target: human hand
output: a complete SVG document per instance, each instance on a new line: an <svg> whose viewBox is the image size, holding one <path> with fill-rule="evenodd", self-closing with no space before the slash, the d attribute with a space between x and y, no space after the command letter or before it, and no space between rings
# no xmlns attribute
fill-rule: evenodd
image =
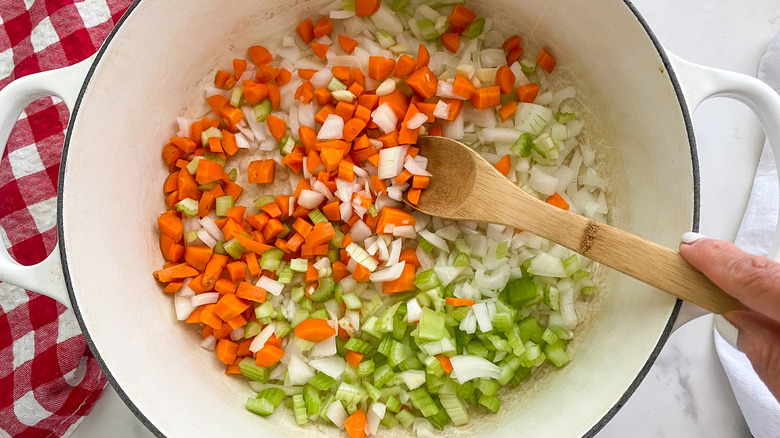
<svg viewBox="0 0 780 438"><path fill-rule="evenodd" d="M680 253L685 259L727 293L741 301L749 310L732 311L725 314L725 318L739 330L737 348L746 354L758 375L765 383L775 397L780 401L780 264L765 257L756 256L744 252L731 243L713 239L707 239L693 233L686 233L680 246Z"/></svg>

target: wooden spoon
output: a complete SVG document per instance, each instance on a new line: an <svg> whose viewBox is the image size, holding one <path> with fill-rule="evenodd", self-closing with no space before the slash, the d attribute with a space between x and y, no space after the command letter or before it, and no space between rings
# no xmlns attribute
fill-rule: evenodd
<svg viewBox="0 0 780 438"><path fill-rule="evenodd" d="M426 136L419 138L417 145L421 155L428 158L427 170L432 174L429 187L423 191L418 205L413 207L429 215L458 220L471 220L506 225L525 230L552 241L664 291L718 314L745 308L741 303L721 290L700 272L686 262L678 252L618 229L548 204L530 195L511 182L471 148L455 140L442 137Z"/></svg>

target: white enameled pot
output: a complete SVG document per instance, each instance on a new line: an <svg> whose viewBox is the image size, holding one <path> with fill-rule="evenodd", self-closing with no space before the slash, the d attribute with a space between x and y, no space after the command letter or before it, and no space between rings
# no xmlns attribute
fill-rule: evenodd
<svg viewBox="0 0 780 438"><path fill-rule="evenodd" d="M149 429L159 436L320 436L316 427L297 428L290 415L278 414L263 420L242 408L247 396L253 395L244 381L226 375L211 353L197 347L198 333L175 320L171 298L163 294L151 274L161 264L155 219L165 209L160 187L167 172L159 157L160 144L175 131L175 117L205 113L202 91L217 66L229 65L231 59L245 56L245 47L292 33L295 24L324 6L317 0L284 2L231 0L136 0L95 57L71 67L21 78L0 91L0 145L4 146L14 122L26 104L43 95L59 95L72 111L60 173L58 212L59 249L39 265L24 267L14 262L3 249L0 253L0 279L48 295L72 307L95 355L118 393ZM631 4L625 0L547 1L475 0L469 4L483 15L494 17L498 30L523 35L526 41L553 48L560 72L575 82L593 125L590 135L611 185L611 224L676 249L680 234L698 226L698 170L690 113L703 100L714 95L734 97L755 109L780 158L780 99L769 87L753 78L694 65L665 52ZM542 371L503 398L502 409L497 415L474 415L465 427L445 430L445 435L571 437L595 434L617 411L636 388L671 331L680 305L674 298L614 272L601 269L598 297L591 301L588 316L570 347L574 360L563 369ZM409 435L397 428L386 435ZM777 238L770 256L778 258Z"/></svg>

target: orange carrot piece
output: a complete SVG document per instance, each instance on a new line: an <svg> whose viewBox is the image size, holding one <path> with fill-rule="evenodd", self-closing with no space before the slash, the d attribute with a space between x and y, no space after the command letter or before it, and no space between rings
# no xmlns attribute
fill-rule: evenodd
<svg viewBox="0 0 780 438"><path fill-rule="evenodd" d="M391 108L398 119L402 119L406 113L409 102L408 98L400 89L396 88L392 93L378 97L378 105L381 105L386 102Z"/></svg>
<svg viewBox="0 0 780 438"><path fill-rule="evenodd" d="M174 137L170 139L171 144L172 143L184 152L187 153L193 153L197 146L195 142L188 138L182 137Z"/></svg>
<svg viewBox="0 0 780 438"><path fill-rule="evenodd" d="M331 21L328 17L324 16L316 23L313 29L313 33L315 38L319 38L326 35L330 34L333 30L333 25Z"/></svg>
<svg viewBox="0 0 780 438"><path fill-rule="evenodd" d="M345 123L353 117L355 109L355 105L344 101L339 101L335 108L335 114L341 116Z"/></svg>
<svg viewBox="0 0 780 438"><path fill-rule="evenodd" d="M189 324L201 323L201 316L203 309L206 306L198 306L192 311L185 321L188 325ZM204 326L204 332L207 327L209 328L207 329L211 329L210 327L206 326Z"/></svg>
<svg viewBox="0 0 780 438"><path fill-rule="evenodd" d="M306 80L310 80L313 75L318 71L314 69L298 69L298 76L302 79Z"/></svg>
<svg viewBox="0 0 780 438"><path fill-rule="evenodd" d="M432 97L435 93L437 89L438 79L427 66L419 67L419 68L409 75L406 80L407 83L417 94L426 99Z"/></svg>
<svg viewBox="0 0 780 438"><path fill-rule="evenodd" d="M516 113L517 109L517 104L514 102L510 102L505 105L501 107L498 111L503 121L505 121L511 117Z"/></svg>
<svg viewBox="0 0 780 438"><path fill-rule="evenodd" d="M227 365L232 365L237 357L238 344L228 339L221 339L217 342L216 349L216 354L218 359Z"/></svg>
<svg viewBox="0 0 780 438"><path fill-rule="evenodd" d="M245 300L239 297L235 294L227 294L222 296L216 304L213 310L215 314L225 321L231 320L242 313L252 305L252 301Z"/></svg>
<svg viewBox="0 0 780 438"><path fill-rule="evenodd" d="M253 252L249 252L244 254L247 262L247 267L249 270L251 275L257 276L261 273L261 268L257 259L257 254Z"/></svg>
<svg viewBox="0 0 780 438"><path fill-rule="evenodd" d="M442 136L442 127L439 125L433 127L429 130L427 135L432 136Z"/></svg>
<svg viewBox="0 0 780 438"><path fill-rule="evenodd" d="M327 60L327 56L326 56L329 46L319 43L312 41L311 46L316 56L323 60L323 61Z"/></svg>
<svg viewBox="0 0 780 438"><path fill-rule="evenodd" d="M214 290L223 295L226 294L231 294L236 292L236 286L234 282L226 278L221 278L215 283Z"/></svg>
<svg viewBox="0 0 780 438"><path fill-rule="evenodd" d="M416 175L413 177L412 188L423 189L428 187L430 181L430 177L426 176Z"/></svg>
<svg viewBox="0 0 780 438"><path fill-rule="evenodd" d="M294 330L296 337L317 343L322 341L336 334L336 330L328 324L328 321L324 319L310 318L301 322L295 326Z"/></svg>
<svg viewBox="0 0 780 438"><path fill-rule="evenodd" d="M227 71L219 70L218 69L215 75L214 82L215 87L220 88L226 88L225 85L230 75Z"/></svg>
<svg viewBox="0 0 780 438"><path fill-rule="evenodd" d="M516 77L509 67L505 66L499 66L496 72L496 81L499 86L500 94L508 94L512 91Z"/></svg>
<svg viewBox="0 0 780 438"><path fill-rule="evenodd" d="M172 281L196 276L200 273L196 269L185 263L175 265L153 272L153 276L162 283L168 283Z"/></svg>
<svg viewBox="0 0 780 438"><path fill-rule="evenodd" d="M349 275L349 272L345 264L344 264L339 261L332 263L333 278L338 282Z"/></svg>
<svg viewBox="0 0 780 438"><path fill-rule="evenodd" d="M256 80L262 83L267 83L272 81L276 79L280 72L280 70L272 65L267 64L259 66L256 75Z"/></svg>
<svg viewBox="0 0 780 438"><path fill-rule="evenodd" d="M325 205L321 210L326 217L330 221L336 221L340 220L339 201L335 201Z"/></svg>
<svg viewBox="0 0 780 438"><path fill-rule="evenodd" d="M238 285L235 294L237 297L254 302L265 303L267 291L260 287L251 284L245 281L241 281Z"/></svg>
<svg viewBox="0 0 780 438"><path fill-rule="evenodd" d="M292 75L286 68L280 68L278 74L276 78L276 83L279 87L280 86L284 85L290 82Z"/></svg>
<svg viewBox="0 0 780 438"><path fill-rule="evenodd" d="M519 87L516 90L516 94L518 102L531 103L535 100L540 90L540 86L535 83L530 83Z"/></svg>
<svg viewBox="0 0 780 438"><path fill-rule="evenodd" d="M478 88L469 100L476 109L484 109L500 105L500 86L489 86L491 87Z"/></svg>
<svg viewBox="0 0 780 438"><path fill-rule="evenodd" d="M419 44L418 49L416 68L417 69L428 65L430 61L430 54L426 47L422 44Z"/></svg>
<svg viewBox="0 0 780 438"><path fill-rule="evenodd" d="M370 271L358 262L352 275L353 279L358 282L364 283L368 281L370 276Z"/></svg>
<svg viewBox="0 0 780 438"><path fill-rule="evenodd" d="M445 304L454 306L458 307L459 306L470 306L475 304L475 301L468 299L449 297L448 296L445 300Z"/></svg>
<svg viewBox="0 0 780 438"><path fill-rule="evenodd" d="M344 126L343 131L343 136L345 140L350 142L354 140L365 128L367 124L366 121L358 118L354 118L347 121Z"/></svg>
<svg viewBox="0 0 780 438"><path fill-rule="evenodd" d="M298 100L305 104L309 103L314 97L314 91L313 86L310 81L306 81L297 88L293 99Z"/></svg>
<svg viewBox="0 0 780 438"><path fill-rule="evenodd" d="M266 122L269 130L276 141L281 141L282 137L283 138L287 128L287 125L285 121L271 114L269 114L266 119Z"/></svg>
<svg viewBox="0 0 780 438"><path fill-rule="evenodd" d="M272 183L275 178L275 161L271 159L267 159L263 160L255 160L250 162L247 169L248 182L253 183Z"/></svg>
<svg viewBox="0 0 780 438"><path fill-rule="evenodd" d="M243 189L239 184L232 182L228 179L223 179L222 182L224 189L224 195L228 195L233 197L234 201L239 199L240 196L243 191Z"/></svg>
<svg viewBox="0 0 780 438"><path fill-rule="evenodd" d="M344 421L344 428L347 433L349 438L366 438L367 435L365 431L367 420L366 416L362 408L356 411L351 415Z"/></svg>
<svg viewBox="0 0 780 438"><path fill-rule="evenodd" d="M367 17L377 12L381 4L380 0L355 0L355 12L357 17Z"/></svg>
<svg viewBox="0 0 780 438"><path fill-rule="evenodd" d="M205 269L213 252L213 249L204 245L190 245L186 247L185 256L185 261L191 266L201 272Z"/></svg>
<svg viewBox="0 0 780 438"><path fill-rule="evenodd" d="M440 363L446 374L450 374L453 368L450 360L448 356L441 355L436 356L436 357Z"/></svg>
<svg viewBox="0 0 780 438"><path fill-rule="evenodd" d="M379 80L380 81L384 79L392 73L395 67L396 62L394 59L390 59L379 56L369 56L369 77L375 80Z"/></svg>
<svg viewBox="0 0 780 438"><path fill-rule="evenodd" d="M330 222L320 222L315 224L313 228L306 238L306 243L310 245L316 245L327 244L335 235L335 230Z"/></svg>
<svg viewBox="0 0 780 438"><path fill-rule="evenodd" d="M546 202L549 204L553 205L562 209L567 210L569 209L569 204L564 200L560 194L556 192L548 198Z"/></svg>
<svg viewBox="0 0 780 438"><path fill-rule="evenodd" d="M556 62L555 58L550 55L545 49L541 49L539 54L537 57L536 61L547 73L551 73L555 66Z"/></svg>
<svg viewBox="0 0 780 438"><path fill-rule="evenodd" d="M215 283L222 275L223 271L229 260L227 255L213 253L204 270L201 283L205 289L212 289Z"/></svg>
<svg viewBox="0 0 780 438"><path fill-rule="evenodd" d="M262 235L265 241L269 241L276 236L281 233L284 229L283 225L280 220L275 218L270 220L263 229Z"/></svg>
<svg viewBox="0 0 780 438"><path fill-rule="evenodd" d="M173 144L169 143L163 147L162 151L162 155L165 162L170 165L175 162L183 156L184 152Z"/></svg>
<svg viewBox="0 0 780 438"><path fill-rule="evenodd" d="M511 158L509 154L507 154L497 162L494 166L500 172L504 175L508 175L508 174L511 169Z"/></svg>
<svg viewBox="0 0 780 438"><path fill-rule="evenodd" d="M234 77L237 81L246 70L247 65L247 61L244 59L233 59L232 63L233 65L234 73Z"/></svg>
<svg viewBox="0 0 780 438"><path fill-rule="evenodd" d="M227 179L227 174L222 166L218 162L202 159L198 161L198 164L195 177L196 182L200 184L205 184L223 179ZM184 169L186 173L186 169Z"/></svg>
<svg viewBox="0 0 780 438"><path fill-rule="evenodd" d="M466 27L470 25L476 18L476 14L472 11L461 4L457 4L451 13L449 18L451 23L456 26L462 27Z"/></svg>
<svg viewBox="0 0 780 438"><path fill-rule="evenodd" d="M454 33L449 32L441 35L441 42L443 47L449 51L453 53L457 53L458 49L459 41L459 33ZM462 6L459 3L458 6Z"/></svg>
<svg viewBox="0 0 780 438"><path fill-rule="evenodd" d="M296 32L307 45L315 38L313 30L314 26L313 22L311 18L307 18L297 25Z"/></svg>
<svg viewBox="0 0 780 438"><path fill-rule="evenodd" d="M285 350L273 345L270 345L266 343L261 349L257 351L256 358L256 365L262 367L268 367L272 366L278 362L285 355Z"/></svg>
<svg viewBox="0 0 780 438"><path fill-rule="evenodd" d="M349 182L353 182L355 174L354 171L354 165L350 161L344 160L339 163L338 170L338 178Z"/></svg>
<svg viewBox="0 0 780 438"><path fill-rule="evenodd" d="M402 250L401 254L398 261L403 261L416 267L420 267L420 263L417 257L415 248L409 248Z"/></svg>
<svg viewBox="0 0 780 438"><path fill-rule="evenodd" d="M387 225L399 226L410 225L414 225L416 221L412 214L400 208L388 207L384 207L381 211L377 225L377 234L391 234L391 232L385 230Z"/></svg>
<svg viewBox="0 0 780 438"><path fill-rule="evenodd" d="M203 307L200 314L200 322L204 324L212 329L216 330L221 329L223 321L219 316L214 313L215 304L210 304Z"/></svg>
<svg viewBox="0 0 780 438"><path fill-rule="evenodd" d="M173 281L169 283L168 283L164 289L163 291L166 293L175 293L180 289L184 282L180 281Z"/></svg>
<svg viewBox="0 0 780 438"><path fill-rule="evenodd" d="M252 80L243 80L243 86L244 98L247 103L253 105L260 102L268 96L268 86L260 82Z"/></svg>
<svg viewBox="0 0 780 438"><path fill-rule="evenodd" d="M309 223L308 219L302 218L297 218L293 224L292 229L299 233L304 238L308 236L308 234L313 230L313 225Z"/></svg>
<svg viewBox="0 0 780 438"><path fill-rule="evenodd" d="M307 270L304 277L304 282L308 283L312 283L316 282L319 278L319 274L317 269L312 265L314 264L309 263L307 267Z"/></svg>
<svg viewBox="0 0 780 438"><path fill-rule="evenodd" d="M246 267L244 263L240 261L235 261L227 264L225 268L231 281L236 283L245 279L246 277Z"/></svg>
<svg viewBox="0 0 780 438"><path fill-rule="evenodd" d="M507 53L506 58L507 62L507 66L510 66L519 60L519 59L522 55L524 51L525 50L521 47L516 47L518 48L513 49Z"/></svg>
<svg viewBox="0 0 780 438"><path fill-rule="evenodd" d="M345 355L345 359L347 363L354 367L358 367L364 356L364 355L355 351L351 350L347 350Z"/></svg>
<svg viewBox="0 0 780 438"><path fill-rule="evenodd" d="M339 46L347 53L352 54L354 50L358 45L357 41L351 38L339 33L337 37Z"/></svg>
<svg viewBox="0 0 780 438"><path fill-rule="evenodd" d="M421 194L421 189L417 189L413 188L408 190L407 195L407 199L411 204L415 206L418 205Z"/></svg>
<svg viewBox="0 0 780 438"><path fill-rule="evenodd" d="M358 97L358 105L365 107L371 110L375 109L378 105L379 100L379 96L372 94L367 94L365 93Z"/></svg>
<svg viewBox="0 0 780 438"><path fill-rule="evenodd" d="M398 279L382 283L382 291L387 294L400 293L415 290L414 280L415 278L415 266L410 264L405 264L401 275Z"/></svg>
<svg viewBox="0 0 780 438"><path fill-rule="evenodd" d="M267 84L268 90L268 98L271 102L272 106L272 110L277 111L280 105L281 99L281 95L278 87L274 84Z"/></svg>
<svg viewBox="0 0 780 438"><path fill-rule="evenodd" d="M502 47L505 52L509 52L514 49L519 48L522 41L522 38L518 35L512 35L503 43Z"/></svg>
<svg viewBox="0 0 780 438"><path fill-rule="evenodd" d="M162 233L172 238L176 242L181 241L183 234L183 223L181 219L172 209L158 216L158 227Z"/></svg>
<svg viewBox="0 0 780 438"><path fill-rule="evenodd" d="M393 75L399 78L404 77L408 75L413 72L417 65L417 61L409 55L403 55L397 60Z"/></svg>

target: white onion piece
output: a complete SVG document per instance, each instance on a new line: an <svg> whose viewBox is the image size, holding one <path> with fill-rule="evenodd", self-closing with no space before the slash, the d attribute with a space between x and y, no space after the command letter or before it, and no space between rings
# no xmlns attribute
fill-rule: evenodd
<svg viewBox="0 0 780 438"><path fill-rule="evenodd" d="M442 124L442 136L452 138L457 140L462 139L465 133L464 128L464 111L461 111L455 119L454 121L447 121ZM439 81L440 84L444 81Z"/></svg>
<svg viewBox="0 0 780 438"><path fill-rule="evenodd" d="M265 276L261 276L256 283L256 287L257 286L265 290L275 296L280 294L284 288L284 284Z"/></svg>
<svg viewBox="0 0 780 438"><path fill-rule="evenodd" d="M330 69L323 68L316 72L310 79L310 81L315 89L320 88L326 87L332 78L333 77L332 72Z"/></svg>
<svg viewBox="0 0 780 438"><path fill-rule="evenodd" d="M398 279L401 275L406 262L400 262L388 268L376 271L370 274L370 281L375 282L381 282L392 281ZM382 243L378 244L381 250ZM384 242L384 240L380 239L380 242Z"/></svg>
<svg viewBox="0 0 780 438"><path fill-rule="evenodd" d="M511 128L483 128L478 135L479 139L483 142L508 142L510 143L516 141L520 137L521 133Z"/></svg>
<svg viewBox="0 0 780 438"><path fill-rule="evenodd" d="M404 168L409 171L412 175L425 176L429 177L433 175L429 172L416 161L409 156L406 156L404 164Z"/></svg>
<svg viewBox="0 0 780 438"><path fill-rule="evenodd" d="M332 356L336 355L337 351L335 338L337 337L334 335L320 342L315 344L312 348L309 353L309 357L314 358L323 358Z"/></svg>
<svg viewBox="0 0 780 438"><path fill-rule="evenodd" d="M448 118L450 110L449 105L443 100L439 100L436 105L433 112L433 116L437 118L444 119Z"/></svg>
<svg viewBox="0 0 780 438"><path fill-rule="evenodd" d="M272 322L264 327L259 334L255 336L249 346L249 350L254 353L258 351L263 348L268 340L275 331L275 323Z"/></svg>
<svg viewBox="0 0 780 438"><path fill-rule="evenodd" d="M357 220L350 229L349 233L353 240L354 241L361 242L370 237L372 233L371 229L367 226L363 220Z"/></svg>
<svg viewBox="0 0 780 438"><path fill-rule="evenodd" d="M398 226L394 227L391 234L395 237L407 238L412 239L416 238L417 234L414 226L410 225L403 226Z"/></svg>
<svg viewBox="0 0 780 438"><path fill-rule="evenodd" d="M415 298L411 298L407 303L407 311L406 318L408 323L414 323L420 320L421 313L422 309L419 303Z"/></svg>
<svg viewBox="0 0 780 438"><path fill-rule="evenodd" d="M198 294L190 298L193 307L197 307L202 305L213 304L219 300L220 296L219 292L208 292L204 293Z"/></svg>
<svg viewBox="0 0 780 438"><path fill-rule="evenodd" d="M227 98L230 99L231 97L232 92L229 90L224 90L219 88L213 87L206 87L206 97L208 98L217 95L219 95Z"/></svg>
<svg viewBox="0 0 780 438"><path fill-rule="evenodd" d="M298 199L298 204L306 208L311 209L317 208L322 201L326 198L322 193L312 190L305 189L301 191L301 193Z"/></svg>
<svg viewBox="0 0 780 438"><path fill-rule="evenodd" d="M462 96L458 95L453 92L453 85L446 81L440 80L438 82L436 94L437 96L450 99L451 98L462 100L466 100L466 98Z"/></svg>
<svg viewBox="0 0 780 438"><path fill-rule="evenodd" d="M194 291L185 285L184 285L174 294L174 307L177 318L177 320L182 321L187 319L195 308L192 304L191 297L195 295Z"/></svg>
<svg viewBox="0 0 780 438"><path fill-rule="evenodd" d="M487 360L477 356L457 355L450 358L450 361L453 367L453 371L456 375L456 378L461 385L468 381L477 378L486 378L499 379L501 375L499 367Z"/></svg>
<svg viewBox="0 0 780 438"><path fill-rule="evenodd" d="M209 335L209 336L203 339L200 343L200 347L206 350L211 351L215 351L217 340L213 335Z"/></svg>
<svg viewBox="0 0 780 438"><path fill-rule="evenodd" d="M334 140L344 138L342 133L344 126L344 120L340 116L333 114L329 114L317 134L317 140Z"/></svg>
<svg viewBox="0 0 780 438"><path fill-rule="evenodd" d="M378 96L382 96L387 95L395 91L396 87L396 81L391 78L386 78L377 88L375 94Z"/></svg>
<svg viewBox="0 0 780 438"><path fill-rule="evenodd" d="M386 134L391 132L395 129L398 122L398 118L393 111L392 107L386 102L384 102L375 109L371 114L371 120Z"/></svg>
<svg viewBox="0 0 780 438"><path fill-rule="evenodd" d="M445 240L431 232L427 230L423 229L418 231L418 234L427 241L437 248L445 252L449 253L449 248Z"/></svg>
<svg viewBox="0 0 780 438"><path fill-rule="evenodd" d="M365 427L365 432L369 435L373 435L377 432L380 422L383 418L386 412L386 405L380 402L374 402L371 407L367 414L367 423Z"/></svg>
<svg viewBox="0 0 780 438"><path fill-rule="evenodd" d="M477 323L480 330L485 333L491 331L493 327L486 303L484 302L473 304L472 309L477 320Z"/></svg>
<svg viewBox="0 0 780 438"><path fill-rule="evenodd" d="M331 202L334 198L333 194L330 190L322 181L316 180L312 185L312 189L317 192L322 194L326 198Z"/></svg>
<svg viewBox="0 0 780 438"><path fill-rule="evenodd" d="M308 365L297 355L291 355L288 367L288 375L290 380L290 384L295 385L302 385L307 383L315 374L314 370Z"/></svg>
<svg viewBox="0 0 780 438"><path fill-rule="evenodd" d="M309 361L309 365L318 371L322 372L335 379L340 379L343 375L346 365L346 361L339 356L334 356L332 357L317 359L313 359Z"/></svg>
<svg viewBox="0 0 780 438"><path fill-rule="evenodd" d="M344 422L348 417L348 415L340 401L336 400L331 403L326 412L327 418L337 427L341 430L345 429L344 428Z"/></svg>
<svg viewBox="0 0 780 438"><path fill-rule="evenodd" d="M537 165L531 168L529 183L533 189L548 196L553 194L558 186L559 182L557 178L543 171L541 166Z"/></svg>
<svg viewBox="0 0 780 438"><path fill-rule="evenodd" d="M218 241L225 241L225 238L222 232L211 217L206 216L199 221L201 225L208 233L212 237Z"/></svg>
<svg viewBox="0 0 780 438"><path fill-rule="evenodd" d="M306 104L302 104L298 106L298 121L301 126L305 126L311 128L315 128L315 118L317 110L316 103L312 103Z"/></svg>
<svg viewBox="0 0 780 438"><path fill-rule="evenodd" d="M244 115L244 118L251 129L251 130L254 135L254 140L259 142L266 139L263 126L266 125L258 122L252 107L247 105L243 105L241 109Z"/></svg>
<svg viewBox="0 0 780 438"><path fill-rule="evenodd" d="M340 215L340 216L343 221L347 221L351 218L352 214L352 206L350 202L342 202L339 207Z"/></svg>
<svg viewBox="0 0 780 438"><path fill-rule="evenodd" d="M229 336L232 341L238 341L243 339L244 337L244 328L242 327L238 327L230 332Z"/></svg>
<svg viewBox="0 0 780 438"><path fill-rule="evenodd" d="M331 10L330 13L330 18L333 19L345 19L350 18L355 16L355 11L339 10Z"/></svg>
<svg viewBox="0 0 780 438"><path fill-rule="evenodd" d="M428 118L427 114L421 113L416 114L410 119L406 123L406 128L411 129L417 129L427 122Z"/></svg>
<svg viewBox="0 0 780 438"><path fill-rule="evenodd" d="M396 146L398 147L388 148L380 150L379 154L378 177L382 179L394 178L400 174L404 167L404 160L409 146Z"/></svg>

